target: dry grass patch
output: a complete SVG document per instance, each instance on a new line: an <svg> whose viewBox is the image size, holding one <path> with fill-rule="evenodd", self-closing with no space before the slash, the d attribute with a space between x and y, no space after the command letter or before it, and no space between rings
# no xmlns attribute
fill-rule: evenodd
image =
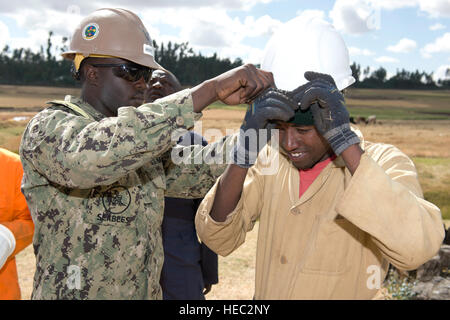
<svg viewBox="0 0 450 320"><path fill-rule="evenodd" d="M419 177L426 197L435 197L444 204L450 197L450 120L384 120L379 125L359 125L366 140L391 144L395 145L413 159L419 171ZM46 101L64 98L65 94L78 95L79 89L35 87L0 86L0 112L0 137L0 146L16 152L18 151L21 135L27 121L18 122L10 121L14 116L33 116L38 108L42 108ZM219 257L219 284L214 286L206 299L252 299L254 292L254 270L258 224L256 224L254 230L247 234L247 241L228 257ZM359 105L370 113L378 107L387 107L394 103L401 113L392 115L396 117L403 117L409 109L425 109L434 106L448 110L450 93L445 91L441 92L372 90L356 90L349 93L349 105ZM211 109L204 111L200 133L204 134L207 129L218 129L221 135L225 134L227 128L234 130L239 128L245 113L243 108L230 107L226 109ZM19 278L23 299L30 299L35 262L32 246L30 246L17 255ZM210 142L220 137L208 137ZM14 110L6 109L1 107L13 107ZM450 227L450 219L445 222ZM440 209L446 209L444 205Z"/></svg>
<svg viewBox="0 0 450 320"><path fill-rule="evenodd" d="M353 99L349 98L345 100L350 107L354 106L369 107L377 108L380 107L390 107L394 106L397 108L427 108L431 106L426 103L422 102L410 101L399 100L377 99L363 100L365 99Z"/></svg>
<svg viewBox="0 0 450 320"><path fill-rule="evenodd" d="M63 99L65 95L69 94L72 95L80 95L80 89L76 88L61 88L49 87L27 86L0 85L0 107L28 108L33 107L43 107L47 101L58 99Z"/></svg>
<svg viewBox="0 0 450 320"><path fill-rule="evenodd" d="M253 299L254 293L255 269L256 246L259 223L256 223L253 230L247 233L246 240L242 245L227 257L223 257L219 256L219 283L213 286L211 292L205 297L209 300L249 300Z"/></svg>
<svg viewBox="0 0 450 320"><path fill-rule="evenodd" d="M380 142L394 145L411 157L431 157L450 158L450 126L450 120L417 120L413 121L405 120L398 120L396 121L385 121L381 124L373 125L359 125L358 127L362 132L366 140L373 142Z"/></svg>
<svg viewBox="0 0 450 320"><path fill-rule="evenodd" d="M213 286L211 292L206 296L206 300L252 300L254 293L255 265L256 247L257 234L259 223L256 223L254 229L248 233L244 244L227 257L223 257L219 256L219 283ZM32 244L15 256L17 265L22 296L24 300L30 299L32 291L33 279L36 260L34 254Z"/></svg>
<svg viewBox="0 0 450 320"><path fill-rule="evenodd" d="M30 300L33 286L33 279L36 267L36 261L32 245L29 246L16 255L16 259L17 269L19 277L19 283L21 290L21 296L22 300Z"/></svg>

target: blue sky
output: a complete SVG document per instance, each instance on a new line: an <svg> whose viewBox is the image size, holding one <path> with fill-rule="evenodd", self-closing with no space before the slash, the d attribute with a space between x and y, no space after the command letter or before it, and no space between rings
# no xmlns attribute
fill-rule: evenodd
<svg viewBox="0 0 450 320"><path fill-rule="evenodd" d="M218 0L214 1L200 0L131 0L127 1L113 0L108 1L80 0L75 2L51 0L45 1L24 0L15 2L0 2L0 46L7 44L11 47L29 47L36 52L46 41L49 30L55 33L54 42L58 43L63 36L69 36L82 17L100 7L119 7L126 8L138 13L152 36L158 43L162 41L188 42L195 51L208 55L216 52L219 56L234 59L240 56L245 62L258 63L264 48L271 35L279 26L298 15L315 15L332 23L342 35L349 49L351 62L355 61L363 67L371 66L371 71L383 65L388 71L388 75L393 75L399 69L416 70L434 72L436 78L445 77L445 70L450 67L450 0L328 0L304 1L282 0Z"/></svg>

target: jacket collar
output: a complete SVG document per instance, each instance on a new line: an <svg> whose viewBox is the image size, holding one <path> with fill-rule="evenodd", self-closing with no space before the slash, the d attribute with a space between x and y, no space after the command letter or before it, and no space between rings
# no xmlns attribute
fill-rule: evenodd
<svg viewBox="0 0 450 320"><path fill-rule="evenodd" d="M99 112L93 107L88 103L82 100L81 98L70 95L66 95L64 100L68 102L72 103L78 106L91 116L97 121L99 121L104 118L106 118L106 116Z"/></svg>
<svg viewBox="0 0 450 320"><path fill-rule="evenodd" d="M359 128L351 124L350 126L351 126L352 131L356 133L360 140L360 146L364 151L365 149L365 141L361 131L360 132ZM337 156L336 159L332 161L333 162L326 167L330 166L334 168L341 168L345 167L345 163L341 156ZM282 156L289 164L289 166L293 168L298 171L298 170L292 163L289 159L285 151L279 146L278 145L279 151L279 152Z"/></svg>
<svg viewBox="0 0 450 320"><path fill-rule="evenodd" d="M281 148L279 146L279 154L281 154L280 160L280 168L284 167L288 170L289 196L292 204L292 208L296 207L312 198L323 186L333 171L333 169L345 169L345 163L341 156L338 157L326 166L321 172L316 179L299 199L299 184L300 182L298 169L294 166L287 156L286 152ZM364 151L365 141L361 132L356 126L351 126L351 128L357 135L360 139L360 146Z"/></svg>

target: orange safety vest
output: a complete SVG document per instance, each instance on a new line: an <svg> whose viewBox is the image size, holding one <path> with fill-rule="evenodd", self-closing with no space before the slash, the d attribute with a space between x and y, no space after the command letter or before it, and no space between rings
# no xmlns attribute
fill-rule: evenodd
<svg viewBox="0 0 450 320"><path fill-rule="evenodd" d="M28 246L32 241L34 226L25 198L20 190L23 171L19 156L13 152L0 148L0 223L10 229L14 235L16 240L16 246L14 251L0 270L0 300L13 299L21 299L20 289L18 279L15 257L16 254Z"/></svg>

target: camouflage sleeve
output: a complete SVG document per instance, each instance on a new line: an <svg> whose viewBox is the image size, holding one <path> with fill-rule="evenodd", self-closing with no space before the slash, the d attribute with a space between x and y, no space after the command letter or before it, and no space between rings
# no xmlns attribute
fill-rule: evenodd
<svg viewBox="0 0 450 320"><path fill-rule="evenodd" d="M204 196L214 184L217 178L223 173L230 161L230 153L232 148L236 141L236 135L233 135L225 137L219 141L208 145L204 147L200 145L184 146L178 145L165 155L166 187L166 192L165 196L169 197L195 199L196 198L203 198Z"/></svg>
<svg viewBox="0 0 450 320"><path fill-rule="evenodd" d="M152 159L160 156L169 150L177 140L172 136L175 132L193 127L194 121L200 118L201 114L193 112L192 97L188 89L159 100L155 103L145 104L137 108L131 107L123 107L119 108L117 117L111 117L96 121L59 110L46 109L33 118L28 125L24 133L20 149L21 157L30 162L38 172L49 180L63 186L81 188L90 188L100 185L108 185L141 166Z"/></svg>

